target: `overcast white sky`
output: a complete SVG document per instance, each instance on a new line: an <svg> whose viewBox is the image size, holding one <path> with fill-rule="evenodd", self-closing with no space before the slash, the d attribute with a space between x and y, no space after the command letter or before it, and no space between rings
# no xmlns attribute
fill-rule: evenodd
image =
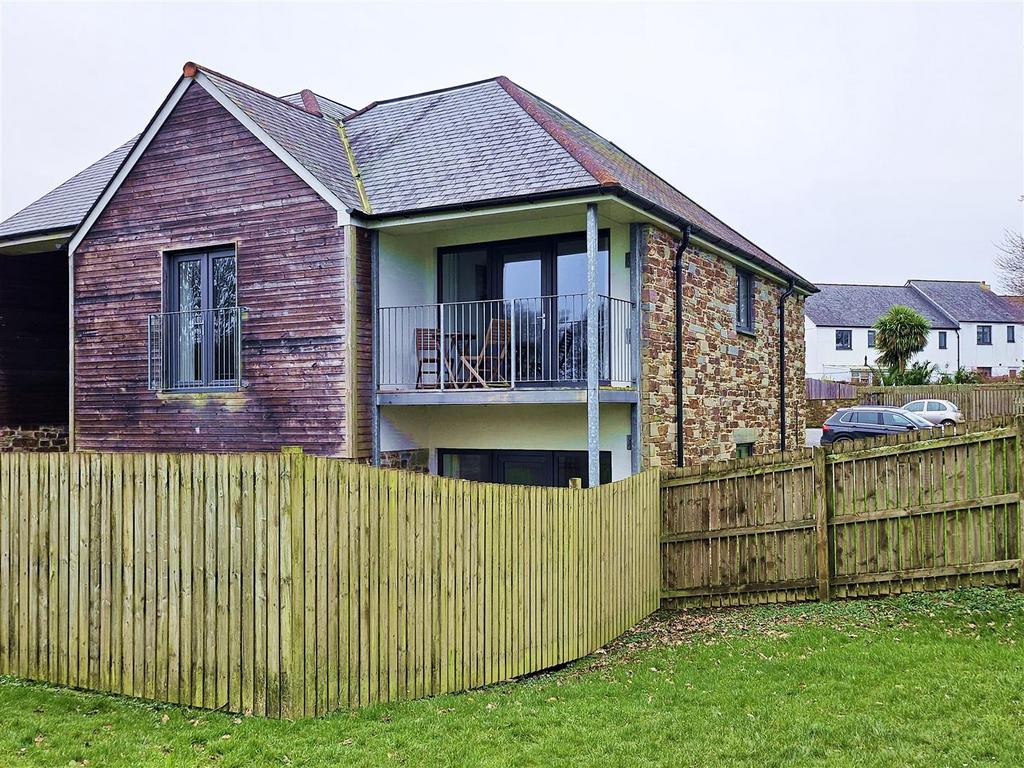
<svg viewBox="0 0 1024 768"><path fill-rule="evenodd" d="M142 129L190 58L278 95L308 87L357 108L371 101L503 74L563 108L643 161L687 194L813 282L901 282L908 278L993 279L994 246L1006 228L1021 230L1024 192L1024 3L694 3L440 4L100 3L0 3L0 219L6 218Z"/></svg>

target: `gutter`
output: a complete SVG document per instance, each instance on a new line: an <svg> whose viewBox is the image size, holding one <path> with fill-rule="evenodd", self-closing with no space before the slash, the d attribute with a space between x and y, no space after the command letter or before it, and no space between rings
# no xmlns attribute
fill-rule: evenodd
<svg viewBox="0 0 1024 768"><path fill-rule="evenodd" d="M779 296L779 374L780 378L779 397L780 414L779 418L780 436L780 451L786 451L786 408L785 379L785 323L784 304L786 299L794 293L795 289L794 281L791 277L787 289Z"/></svg>
<svg viewBox="0 0 1024 768"><path fill-rule="evenodd" d="M675 259L675 276L676 280L675 303L675 378L676 422L676 467L684 467L684 456L683 452L685 433L684 428L682 354L683 291L685 283L684 262L683 258L690 241L691 233L691 228L688 223L683 230L683 236L676 250Z"/></svg>

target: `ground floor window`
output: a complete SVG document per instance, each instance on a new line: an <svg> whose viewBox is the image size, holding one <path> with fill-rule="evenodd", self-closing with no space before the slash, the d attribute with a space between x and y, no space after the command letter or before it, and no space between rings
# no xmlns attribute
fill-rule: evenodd
<svg viewBox="0 0 1024 768"><path fill-rule="evenodd" d="M736 446L736 457L739 458L749 457L753 455L754 451L754 443L748 443L738 443Z"/></svg>
<svg viewBox="0 0 1024 768"><path fill-rule="evenodd" d="M571 478L580 478L586 484L588 461L587 451L511 450L438 449L438 472L443 476L478 481L540 486L567 487ZM600 483L611 482L611 451L600 451Z"/></svg>

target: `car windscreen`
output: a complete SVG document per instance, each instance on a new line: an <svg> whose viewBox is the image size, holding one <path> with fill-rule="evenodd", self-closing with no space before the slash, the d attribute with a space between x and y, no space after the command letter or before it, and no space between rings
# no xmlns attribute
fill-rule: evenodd
<svg viewBox="0 0 1024 768"><path fill-rule="evenodd" d="M918 427L925 427L930 428L934 425L924 418L912 412L906 411L905 410L899 413L907 418Z"/></svg>

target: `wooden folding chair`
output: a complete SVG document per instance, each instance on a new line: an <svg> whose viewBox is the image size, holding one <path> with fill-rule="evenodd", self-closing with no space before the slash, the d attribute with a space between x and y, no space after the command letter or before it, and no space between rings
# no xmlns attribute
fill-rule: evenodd
<svg viewBox="0 0 1024 768"><path fill-rule="evenodd" d="M441 354L440 332L435 328L415 328L415 348L417 360L417 370L416 389L440 388ZM435 381L431 384L425 384L424 376L433 376Z"/></svg>
<svg viewBox="0 0 1024 768"><path fill-rule="evenodd" d="M460 363L470 377L463 386L479 385L485 388L495 386L509 386L506 371L510 342L510 322L504 319L491 319L481 344L476 354L460 354Z"/></svg>

